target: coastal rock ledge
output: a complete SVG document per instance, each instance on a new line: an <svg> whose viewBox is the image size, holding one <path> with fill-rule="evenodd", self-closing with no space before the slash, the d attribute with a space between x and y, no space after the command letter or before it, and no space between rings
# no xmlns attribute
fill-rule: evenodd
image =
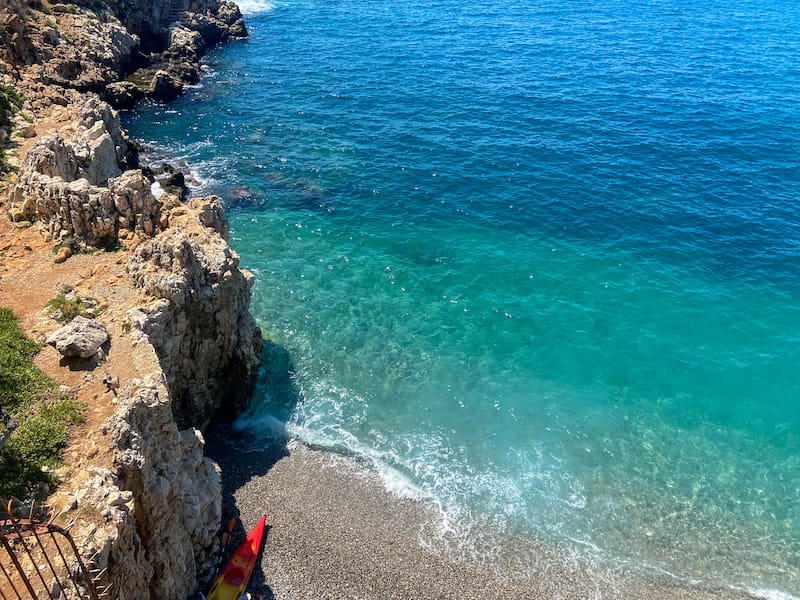
<svg viewBox="0 0 800 600"><path fill-rule="evenodd" d="M0 6L0 84L14 87L25 95L24 109L0 138L9 165L17 169L6 182L0 179L0 303L13 309L31 337L58 346L59 337L49 337L63 326L43 310L48 299L68 291L70 297L90 299L99 308L86 315L107 335L100 350L63 352L45 345L36 363L88 405L85 425L67 449L59 489L47 502L67 522L75 522L70 531L105 597L127 600L183 600L210 579L220 523L222 490L219 466L204 455L203 431L217 414L234 414L245 407L258 373L262 335L249 310L253 277L239 266L239 258L227 243L228 227L220 201L214 196L181 201L186 190L160 190L152 171L139 163L137 153L120 124L119 115L108 100L121 105L152 92L158 78L168 78L176 89L199 76L199 57L208 46L246 33L238 8L226 0L142 0L53 2L13 0Z"/></svg>

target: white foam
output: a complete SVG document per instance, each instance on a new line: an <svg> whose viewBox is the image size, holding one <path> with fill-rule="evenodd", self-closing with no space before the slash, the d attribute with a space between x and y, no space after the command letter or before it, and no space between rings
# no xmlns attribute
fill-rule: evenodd
<svg viewBox="0 0 800 600"><path fill-rule="evenodd" d="M800 600L798 597L779 590L766 588L758 588L754 589L747 589L746 591L750 594L758 598L765 600Z"/></svg>
<svg viewBox="0 0 800 600"><path fill-rule="evenodd" d="M236 4L238 5L242 14L247 15L268 12L274 9L275 5L267 0L237 0Z"/></svg>
<svg viewBox="0 0 800 600"><path fill-rule="evenodd" d="M151 193L155 199L159 199L164 194L164 190L157 181L151 184Z"/></svg>
<svg viewBox="0 0 800 600"><path fill-rule="evenodd" d="M234 431L242 431L257 432L272 438L280 438L286 435L285 423L268 414L255 415L246 412L237 419L233 424Z"/></svg>

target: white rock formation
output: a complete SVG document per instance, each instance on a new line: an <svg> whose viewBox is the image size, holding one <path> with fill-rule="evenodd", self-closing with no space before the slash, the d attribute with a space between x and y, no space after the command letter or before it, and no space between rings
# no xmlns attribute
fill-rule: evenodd
<svg viewBox="0 0 800 600"><path fill-rule="evenodd" d="M222 217L222 207L217 197L191 200L188 206L174 209L169 218L171 227L138 247L129 260L127 268L136 286L154 300L131 312L132 326L147 337L161 360L172 396L174 415L179 424L204 427L221 406L229 412L243 408L242 399L246 398L260 359L261 333L249 311L253 275L239 269L239 257L229 247L223 236L227 234L227 224Z"/></svg>
<svg viewBox="0 0 800 600"><path fill-rule="evenodd" d="M120 125L118 114L106 104L91 97L79 111L79 127L71 143L58 134L47 136L32 147L25 159L23 166L10 194L10 212L12 219L19 221L33 221L48 239L56 241L72 238L84 246L115 247L121 231L129 231L149 237L159 228L161 205L151 193L151 183L140 170L123 170L130 162L128 141Z"/></svg>
<svg viewBox="0 0 800 600"><path fill-rule="evenodd" d="M46 343L55 347L64 357L77 357L86 359L96 356L104 344L110 339L105 326L94 320L78 315L68 324L52 333L47 339Z"/></svg>

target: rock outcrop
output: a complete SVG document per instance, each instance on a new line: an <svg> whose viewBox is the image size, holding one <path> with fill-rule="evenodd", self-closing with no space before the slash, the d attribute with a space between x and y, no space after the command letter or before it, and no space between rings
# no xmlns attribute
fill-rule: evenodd
<svg viewBox="0 0 800 600"><path fill-rule="evenodd" d="M98 584L108 590L109 596L123 600L183 600L212 574L217 532L220 526L222 490L220 468L203 454L202 429L218 411L242 408L258 367L261 344L261 333L249 312L252 276L238 267L238 258L225 241L227 227L218 198L194 198L184 206L167 197L167 206L162 205L163 228L152 237L142 239L128 258L126 268L136 295L127 307L133 350L128 358L142 376L128 381L106 383L117 407L103 428L106 438L90 444L111 447L113 468L101 468L83 464L62 510L71 518L86 511L95 516L87 524L79 519L72 533L92 571L104 573ZM73 348L67 354L85 356L87 341L100 342L100 335L89 340L79 332L105 333L100 323L79 316L49 337L50 344Z"/></svg>
<svg viewBox="0 0 800 600"><path fill-rule="evenodd" d="M62 8L50 16L38 15L25 7L15 6L12 1L0 14L0 60L14 66L22 65L35 68L27 70L26 79L45 85L53 84L80 90L101 90L104 85L118 79L134 62L139 51L140 37L125 28L120 21L106 11L91 12L71 4L58 5Z"/></svg>
<svg viewBox="0 0 800 600"><path fill-rule="evenodd" d="M163 380L150 377L143 381L132 381L121 390L118 408L108 428L111 437L118 484L122 494L130 492L135 529L111 546L112 550L108 563L109 581L115 583L117 598L183 600L194 590L199 575L211 568L211 553L221 517L221 477L217 464L203 456L203 437L197 429L179 430L172 416L170 394ZM147 551L144 561L136 553L137 543ZM147 584L147 589L136 589L127 583L133 581Z"/></svg>
<svg viewBox="0 0 800 600"><path fill-rule="evenodd" d="M204 427L222 406L228 413L242 410L243 400L249 396L261 349L261 333L249 311L253 276L239 269L239 258L226 243L227 227L219 200L211 197L191 200L187 208L173 208L169 218L171 227L139 246L128 261L127 268L136 286L154 299L149 304L131 311L131 321L134 328L146 335L155 348L164 368L172 398L173 413L179 425Z"/></svg>
<svg viewBox="0 0 800 600"><path fill-rule="evenodd" d="M76 240L82 246L115 248L121 234L153 235L159 229L161 205L151 193L151 183L140 170L123 170L135 163L135 156L120 124L118 114L105 103L91 97L80 109L78 128L72 140L68 141L58 134L47 136L32 147L11 190L9 211L13 221L34 221L47 239L60 242L68 238Z"/></svg>
<svg viewBox="0 0 800 600"><path fill-rule="evenodd" d="M100 518L88 523L78 522L73 534L93 570L104 573L96 584L110 597L120 600L183 600L196 588L197 580L208 579L213 567L212 557L221 514L220 475L218 466L203 455L203 436L197 429L179 430L172 416L169 392L162 377L155 373L140 380L132 380L120 390L117 410L105 428L113 453L114 469L90 467L81 471L77 488L67 499L63 509L70 515L88 511Z"/></svg>
<svg viewBox="0 0 800 600"><path fill-rule="evenodd" d="M127 329L124 344L131 344L137 377L107 385L114 409L99 438L84 440L71 469L74 478L63 486L68 498L61 510L77 523L72 532L89 567L100 573L107 596L127 600L184 599L210 574L214 537L220 525L221 479L217 465L203 456L202 430L215 414L242 409L254 381L260 357L261 335L249 311L252 276L239 268L239 259L227 244L227 227L220 202L213 197L181 202L185 190L180 173L166 168L158 186L151 169L142 168L112 106L130 106L145 95L170 98L199 77L199 58L208 46L247 34L238 7L225 0L123 0L46 3L48 14L34 8L38 2L0 1L0 83L11 84L25 94L27 111L9 140L24 140L17 173L4 208L17 229L33 225L49 243L61 247L54 263L77 260L71 254L82 250L113 249L128 253ZM96 338L53 335L51 343L78 360L96 356L110 343L109 357L119 341L120 322L101 324L102 314L93 321L77 321L60 335L80 326L94 330ZM100 339L104 324L115 328L109 341ZM112 404L102 407L104 420Z"/></svg>
<svg viewBox="0 0 800 600"><path fill-rule="evenodd" d="M235 4L226 0L111 0L107 2L69 2L53 5L49 15L35 11L15 0L0 9L0 73L16 71L17 78L23 80L27 95L33 100L44 100L45 87L53 85L81 91L94 91L118 107L128 107L144 94L169 100L180 92L184 84L196 82L200 73L198 59L209 47L232 38L245 37L247 33L241 13ZM120 80L128 76L130 80L121 85Z"/></svg>

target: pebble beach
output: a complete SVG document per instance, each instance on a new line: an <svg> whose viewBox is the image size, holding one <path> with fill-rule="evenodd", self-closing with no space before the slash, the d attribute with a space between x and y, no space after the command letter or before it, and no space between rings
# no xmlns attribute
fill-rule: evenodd
<svg viewBox="0 0 800 600"><path fill-rule="evenodd" d="M398 497L387 491L376 475L352 459L294 443L255 452L238 450L229 440L232 434L222 425L208 434L207 453L220 464L223 474L223 523L235 515L239 520L233 543L263 514L267 515L268 532L260 564L255 570L248 589L254 598L289 600L349 598L354 599L543 599L740 600L752 597L727 590L693 590L672 579L642 578L618 570L608 571L570 561L556 548L530 540L500 548L486 549L492 560L481 560L481 553L467 555L438 535L441 528L439 512L424 503Z"/></svg>

